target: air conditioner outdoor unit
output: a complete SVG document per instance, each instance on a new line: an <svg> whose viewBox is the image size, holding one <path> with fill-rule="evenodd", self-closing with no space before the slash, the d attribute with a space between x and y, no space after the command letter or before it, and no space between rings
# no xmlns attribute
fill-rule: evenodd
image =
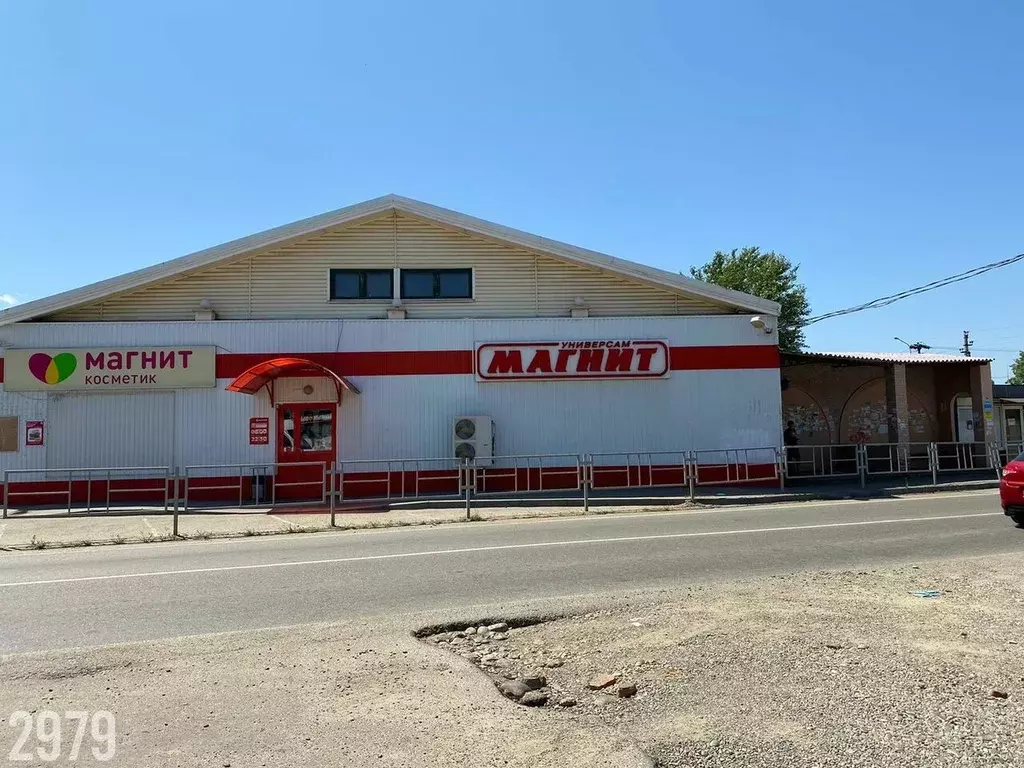
<svg viewBox="0 0 1024 768"><path fill-rule="evenodd" d="M479 464L490 464L493 454L493 422L489 417L481 416L464 416L454 419L452 432L454 457L460 459L473 459Z"/></svg>

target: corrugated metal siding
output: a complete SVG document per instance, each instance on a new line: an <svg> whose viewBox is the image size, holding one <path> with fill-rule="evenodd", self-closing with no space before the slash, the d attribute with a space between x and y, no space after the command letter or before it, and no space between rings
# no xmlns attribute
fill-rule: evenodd
<svg viewBox="0 0 1024 768"><path fill-rule="evenodd" d="M694 297L683 297L654 287L643 290L624 290L623 280L614 276L551 259L540 259L538 263L538 314L542 316L565 316L575 297L581 295L593 316L664 315L687 314L709 314L709 306L705 300Z"/></svg>
<svg viewBox="0 0 1024 768"><path fill-rule="evenodd" d="M397 321L379 320L310 320L245 322L63 323L20 324L0 329L0 344L24 347L74 347L167 345L184 344L217 346L221 351L291 353L349 351L470 349L474 343L491 341L632 338L665 339L676 345L757 345L777 343L777 335L767 336L751 327L749 314L714 316L665 316L585 319L555 318Z"/></svg>
<svg viewBox="0 0 1024 768"><path fill-rule="evenodd" d="M136 393L94 394L63 393L50 396L47 444L47 468L161 466L169 466L173 463L175 392L134 392Z"/></svg>
<svg viewBox="0 0 1024 768"><path fill-rule="evenodd" d="M24 445L25 420L46 420L48 403L46 393L17 393L0 391L0 416L19 416L18 432L19 448L18 452L0 452L0 471L10 469L39 469L46 467L46 445L30 447ZM49 435L45 435L46 443L49 443Z"/></svg>
<svg viewBox="0 0 1024 768"><path fill-rule="evenodd" d="M249 444L248 425L250 417L270 417L272 441L274 432L274 412L265 393L255 396L225 391L228 380L219 380L215 389L177 390L174 462L179 467L190 465L219 465L235 462L242 464L274 462L274 445L254 446Z"/></svg>
<svg viewBox="0 0 1024 768"><path fill-rule="evenodd" d="M360 459L387 457L414 458L449 456L452 450L451 429L455 416L486 415L495 421L495 450L502 455L627 451L652 451L777 446L781 433L778 375L777 370L674 372L669 379L658 381L527 382L478 384L472 376L415 376L365 379L361 396L344 398L339 425L340 458Z"/></svg>
<svg viewBox="0 0 1024 768"><path fill-rule="evenodd" d="M221 319L332 318L384 318L390 301L328 302L328 270L332 268L410 268L473 267L475 296L473 301L407 301L408 318L438 318L567 316L575 296L582 296L595 316L718 314L728 310L702 298L672 292L449 229L408 216L388 214L357 225L345 227L229 264L192 274L54 316L56 321L190 320L201 299L209 299Z"/></svg>
<svg viewBox="0 0 1024 768"><path fill-rule="evenodd" d="M536 382L478 383L472 375L438 376L355 377L362 395L344 394L338 423L339 459L449 456L451 420L460 415L487 415L495 420L497 449L502 453L596 452L622 450L676 450L777 445L781 432L781 398L778 369L722 371L674 371L668 379L656 381ZM483 341L608 338L659 338L675 345L750 345L776 341L753 330L746 315L661 317L394 322L386 320L146 323L25 324L0 331L0 341L17 346L56 347L131 345L212 344L232 352L271 352L464 349ZM154 461L179 465L273 462L275 433L269 446L248 445L248 418L275 415L265 392L252 396L225 391L228 380L219 380L216 389L179 390L172 393L63 395L50 405L46 448L23 449L19 454L0 454L0 467L40 460L52 451L50 466L102 466L109 461L137 466ZM47 418L45 398L0 392L0 410L27 418ZM167 402L172 403L172 422L167 422Z"/></svg>

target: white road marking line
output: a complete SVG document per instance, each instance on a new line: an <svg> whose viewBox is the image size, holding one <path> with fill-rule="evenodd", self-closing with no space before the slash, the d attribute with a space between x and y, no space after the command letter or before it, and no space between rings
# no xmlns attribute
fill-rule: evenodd
<svg viewBox="0 0 1024 768"><path fill-rule="evenodd" d="M142 519L143 521L154 535L160 535L155 526L151 523L147 517L143 516Z"/></svg>
<svg viewBox="0 0 1024 768"><path fill-rule="evenodd" d="M859 506L897 502L938 501L949 499L998 496L998 488L968 491L913 494L902 497L836 499L800 502L708 505L699 509L680 509L651 512L600 513L512 518L494 518L485 520L486 527L537 524L583 523L611 520L642 518L702 516L733 511L747 512L760 511L799 510L818 507ZM263 536L206 540L185 540L154 543L129 543L119 547L123 551L137 546L151 549L155 546L175 547L246 546L295 544L302 545L309 543L309 537L304 536ZM349 529L334 531L327 529L314 532L317 539L336 537L371 536L382 534L414 535L428 529L461 526L461 519L393 527ZM40 558L51 556L62 557L72 554L71 550L58 548L44 551L10 551L8 555ZM75 555L96 556L96 549L75 551ZM261 512L251 514L264 517L273 515ZM484 530L479 525L473 530Z"/></svg>
<svg viewBox="0 0 1024 768"><path fill-rule="evenodd" d="M266 513L265 516L273 519L285 524L289 528L295 527L291 522L283 518L276 515L270 513Z"/></svg>
<svg viewBox="0 0 1024 768"><path fill-rule="evenodd" d="M9 523L3 523L1 524L0 525L0 538L2 538L4 532L8 524Z"/></svg>
<svg viewBox="0 0 1024 768"><path fill-rule="evenodd" d="M336 558L241 565L130 573L17 582L0 583L0 587L34 586L108 580L279 568L360 562L523 549L661 540L800 531L822 529L939 521L1001 515L1001 511L967 514L860 521L718 531L674 533L512 544Z"/></svg>

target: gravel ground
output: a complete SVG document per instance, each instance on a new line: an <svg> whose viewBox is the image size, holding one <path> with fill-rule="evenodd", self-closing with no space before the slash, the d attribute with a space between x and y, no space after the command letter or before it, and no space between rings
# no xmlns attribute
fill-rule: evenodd
<svg viewBox="0 0 1024 768"><path fill-rule="evenodd" d="M903 569L797 575L726 586L696 588L634 599L613 609L497 632L446 632L427 639L478 664L495 681L544 677L545 711L586 724L602 723L635 740L661 766L928 766L1024 766L1024 585L1024 555L902 567ZM587 686L601 672L616 677L616 682L597 692ZM636 696L620 699L620 686L637 685ZM913 596L911 591L939 589L935 598Z"/></svg>
<svg viewBox="0 0 1024 768"><path fill-rule="evenodd" d="M209 766L341 766L534 768L629 768L689 766L867 767L1024 766L1024 587L1024 554L874 571L802 574L735 584L479 607L471 640L448 632L417 641L410 632L426 625L465 626L469 616L435 613L0 657L0 712L109 709L117 716L118 754L112 765L147 768ZM503 697L493 682L533 675L542 706L525 707ZM0 727L0 754L7 755L18 733ZM596 692L587 686L599 674L612 674L617 681ZM907 592L938 589L942 595L928 600ZM619 688L635 684L636 695L620 698ZM531 625L529 616L567 616Z"/></svg>

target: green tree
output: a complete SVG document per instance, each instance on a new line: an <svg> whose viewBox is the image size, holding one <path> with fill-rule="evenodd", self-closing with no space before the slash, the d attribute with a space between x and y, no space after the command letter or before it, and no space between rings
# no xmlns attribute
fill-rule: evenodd
<svg viewBox="0 0 1024 768"><path fill-rule="evenodd" d="M763 252L757 247L747 247L727 252L717 251L712 259L700 267L691 267L690 272L694 278L727 288L737 290L779 303L781 308L778 320L779 343L782 351L801 351L805 344L803 329L810 312L805 287L797 278L798 266L791 263L787 257L773 251Z"/></svg>
<svg viewBox="0 0 1024 768"><path fill-rule="evenodd" d="M1011 365L1010 374L1005 383L1013 385L1024 385L1024 350L1018 354L1015 360Z"/></svg>

